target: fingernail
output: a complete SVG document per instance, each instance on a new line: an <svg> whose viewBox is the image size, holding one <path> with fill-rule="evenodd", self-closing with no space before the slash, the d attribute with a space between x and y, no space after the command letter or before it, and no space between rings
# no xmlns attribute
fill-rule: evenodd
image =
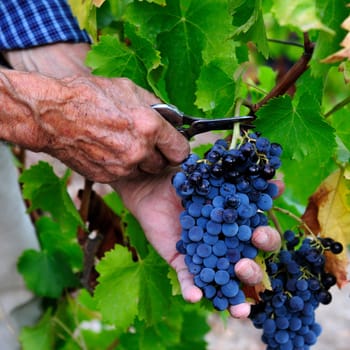
<svg viewBox="0 0 350 350"><path fill-rule="evenodd" d="M254 269L251 267L253 266L247 265L243 273L244 273L245 280L246 279L248 279L252 277L255 273Z"/></svg>
<svg viewBox="0 0 350 350"><path fill-rule="evenodd" d="M264 244L268 243L269 238L265 231L264 230L260 230L262 231L259 231L255 238L255 242L260 245L266 245Z"/></svg>

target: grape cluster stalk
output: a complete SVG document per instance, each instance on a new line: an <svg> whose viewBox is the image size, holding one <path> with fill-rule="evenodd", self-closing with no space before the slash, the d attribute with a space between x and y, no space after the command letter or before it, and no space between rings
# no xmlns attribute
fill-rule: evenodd
<svg viewBox="0 0 350 350"><path fill-rule="evenodd" d="M181 214L180 219L182 228L181 237L177 244L177 249L180 253L185 255L185 262L194 279L194 284L202 290L205 297L212 302L213 306L218 310L225 310L230 306L245 303L245 295L235 274L235 264L242 258L254 259L258 253L258 249L251 243L252 232L258 226L269 224L266 213L273 206L273 199L277 194L278 190L277 186L269 181L275 176L276 170L281 166L280 157L283 148L278 144L271 142L257 133L246 134L232 148L224 139L218 139L202 160L195 154L191 154L182 164L182 170L175 174L172 181L177 193L182 199L184 210Z"/></svg>

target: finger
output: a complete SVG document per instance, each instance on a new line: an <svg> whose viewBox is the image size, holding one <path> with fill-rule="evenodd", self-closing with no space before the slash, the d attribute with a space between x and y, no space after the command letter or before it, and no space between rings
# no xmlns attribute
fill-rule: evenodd
<svg viewBox="0 0 350 350"><path fill-rule="evenodd" d="M201 300L203 295L202 291L194 285L193 281L193 277L188 270L186 266L182 255L178 255L172 262L171 265L174 267L177 274L181 289L182 294L184 299L189 302L195 303Z"/></svg>
<svg viewBox="0 0 350 350"><path fill-rule="evenodd" d="M246 258L243 258L236 263L235 267L235 271L236 275L244 284L249 285L254 285L260 283L263 277L263 274L261 269L258 264L254 261L250 259Z"/></svg>
<svg viewBox="0 0 350 350"><path fill-rule="evenodd" d="M277 179L273 179L273 180L268 181L276 185L278 190L276 196L273 197L276 198L280 196L285 190L285 183L281 180Z"/></svg>
<svg viewBox="0 0 350 350"><path fill-rule="evenodd" d="M246 318L249 316L251 309L251 305L248 303L241 303L243 304L233 305L235 306L230 306L229 311L232 317L241 319Z"/></svg>
<svg viewBox="0 0 350 350"><path fill-rule="evenodd" d="M259 249L261 249L265 251L272 251L276 250L280 247L281 243L281 238L279 232L275 229L269 226L258 226L254 231L252 237L252 243Z"/></svg>
<svg viewBox="0 0 350 350"><path fill-rule="evenodd" d="M168 122L161 117L163 121L162 122L162 126L159 132L157 140L156 145L159 150L168 161L172 165L177 165L181 163L185 159L186 159L190 151L190 146L188 140Z"/></svg>
<svg viewBox="0 0 350 350"><path fill-rule="evenodd" d="M139 163L138 168L142 171L151 174L157 174L161 172L168 164L168 162L159 151L155 150L155 151L150 153L145 160Z"/></svg>

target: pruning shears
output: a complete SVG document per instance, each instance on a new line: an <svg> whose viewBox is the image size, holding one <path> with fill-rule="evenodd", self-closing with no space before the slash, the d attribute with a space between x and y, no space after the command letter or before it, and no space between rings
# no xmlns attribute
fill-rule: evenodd
<svg viewBox="0 0 350 350"><path fill-rule="evenodd" d="M171 124L188 139L198 134L206 132L213 130L228 130L232 129L235 123L241 123L242 128L254 128L254 125L248 124L246 123L252 121L256 118L253 116L239 116L215 119L204 119L190 116L186 115L182 112L175 106L170 104L160 103L158 104L153 104L151 107L156 111Z"/></svg>

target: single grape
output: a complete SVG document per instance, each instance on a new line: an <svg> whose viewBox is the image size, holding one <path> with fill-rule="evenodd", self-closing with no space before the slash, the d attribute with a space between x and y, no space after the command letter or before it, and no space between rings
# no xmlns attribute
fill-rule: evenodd
<svg viewBox="0 0 350 350"><path fill-rule="evenodd" d="M333 254L340 254L343 250L343 245L341 243L337 242L333 242L330 247L331 250Z"/></svg>
<svg viewBox="0 0 350 350"><path fill-rule="evenodd" d="M202 281L208 283L213 281L215 276L215 272L214 269L206 267L200 271L200 277Z"/></svg>

